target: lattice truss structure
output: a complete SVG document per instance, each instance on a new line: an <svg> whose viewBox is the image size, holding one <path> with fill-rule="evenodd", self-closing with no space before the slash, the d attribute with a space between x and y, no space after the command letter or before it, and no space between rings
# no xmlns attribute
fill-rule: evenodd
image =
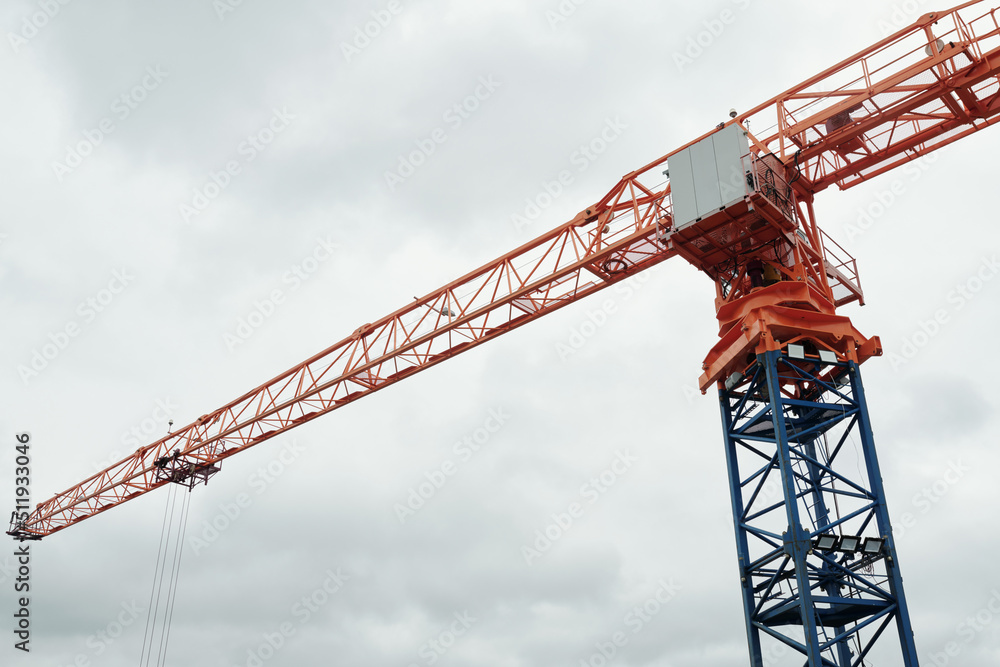
<svg viewBox="0 0 1000 667"><path fill-rule="evenodd" d="M345 339L233 401L152 444L139 449L124 460L38 505L28 520L12 526L10 534L26 539L50 534L167 483L207 482L223 459L392 384L626 278L674 255L665 242L663 221L669 218L666 180L661 177L659 190L648 189L635 174L623 178L602 200L567 223L381 319L361 326Z"/></svg>
<svg viewBox="0 0 1000 667"><path fill-rule="evenodd" d="M917 22L790 89L771 100L739 116L742 121L750 120L756 143L762 154L773 153L799 171L800 189L815 193L835 184L844 190L997 122L1000 105L1000 87L996 75L996 51L1000 46L1000 28L995 9L984 9L981 2L967 2L948 11L928 13Z"/></svg>
<svg viewBox="0 0 1000 667"><path fill-rule="evenodd" d="M792 651L791 664L858 666L895 620L904 666L917 665L857 364L881 352L877 337L865 338L835 308L864 299L854 259L819 229L813 209L814 195L834 184L844 190L996 123L1000 116L1000 22L982 2L967 2L948 11L928 13L901 30L625 176L602 199L562 225L379 320L362 325L348 337L227 404L38 505L26 520L13 522L8 532L16 539L39 539L168 483L207 483L225 458L372 393L587 296L678 254L716 282L720 339L706 357L700 387L720 387L751 661L761 666L763 636ZM673 200L684 201L670 189L668 162L690 147L736 124L748 147L731 185L744 194L688 222L673 220Z"/></svg>
<svg viewBox="0 0 1000 667"><path fill-rule="evenodd" d="M865 338L836 308L864 299L854 258L819 229L813 207L815 194L833 185L847 189L996 123L1000 116L1000 26L995 12L980 2L967 2L946 12L934 12L750 110L738 113L693 141L624 176L603 198L566 223L380 319L360 326L349 336L267 382L38 505L23 522L15 517L8 533L18 540L39 539L166 484L206 484L228 457L415 374L679 254L715 282L720 338L706 358L699 386L719 388L750 658L752 666L862 667L866 658L883 656L875 641L897 633L900 649L892 664L918 665L858 364L882 351L877 337ZM716 182L721 202L675 222L673 213L686 205L676 167L696 144L726 131L747 147L733 173ZM672 193L669 176L672 159L678 193Z"/></svg>
<svg viewBox="0 0 1000 667"><path fill-rule="evenodd" d="M720 397L742 589L752 665L802 665L854 667L862 664L884 632L899 633L905 665L917 665L916 656L858 364L792 345L794 359L785 350L762 354L740 384L720 391ZM777 640L784 650L778 650L763 638Z"/></svg>

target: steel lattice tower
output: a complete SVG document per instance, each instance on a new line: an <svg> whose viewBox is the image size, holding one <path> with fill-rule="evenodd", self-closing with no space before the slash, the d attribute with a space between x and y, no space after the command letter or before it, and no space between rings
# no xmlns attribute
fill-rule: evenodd
<svg viewBox="0 0 1000 667"><path fill-rule="evenodd" d="M858 666L878 640L895 622L905 667L918 663L858 364L808 352L802 345L791 345L789 350L761 353L746 378L719 392L748 639L753 667L764 665L761 637L767 635L807 657L809 665ZM777 486L781 493L767 492Z"/></svg>

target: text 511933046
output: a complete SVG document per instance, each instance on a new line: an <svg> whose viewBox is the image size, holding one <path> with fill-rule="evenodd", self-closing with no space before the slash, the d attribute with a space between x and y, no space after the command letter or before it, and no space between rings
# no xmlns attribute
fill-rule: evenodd
<svg viewBox="0 0 1000 667"><path fill-rule="evenodd" d="M30 611L29 607L30 579L30 552L29 545L22 542L14 551L17 565L17 575L14 580L15 601L14 626L15 648L27 652L29 651L30 633ZM30 514L30 452L31 436L27 432L15 435L15 507L11 519L11 533L24 525Z"/></svg>

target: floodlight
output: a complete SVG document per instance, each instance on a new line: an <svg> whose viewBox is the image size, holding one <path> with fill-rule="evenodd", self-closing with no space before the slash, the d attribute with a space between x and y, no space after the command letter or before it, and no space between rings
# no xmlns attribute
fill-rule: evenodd
<svg viewBox="0 0 1000 667"><path fill-rule="evenodd" d="M737 371L733 373L729 376L725 382L725 387L727 391L731 390L735 387L743 380L744 376L742 373Z"/></svg>
<svg viewBox="0 0 1000 667"><path fill-rule="evenodd" d="M819 352L819 356L821 361L826 364L833 364L837 363L837 357L836 353L830 350L822 349Z"/></svg>
<svg viewBox="0 0 1000 667"><path fill-rule="evenodd" d="M865 555L878 555L882 550L884 543L884 539L880 538L867 538L862 548L862 553Z"/></svg>
<svg viewBox="0 0 1000 667"><path fill-rule="evenodd" d="M815 548L826 551L831 551L835 549L839 538L833 534L825 534L817 537L815 541Z"/></svg>
<svg viewBox="0 0 1000 667"><path fill-rule="evenodd" d="M854 536L842 536L840 543L839 550L846 553L852 553L857 551L861 542L861 538Z"/></svg>
<svg viewBox="0 0 1000 667"><path fill-rule="evenodd" d="M788 352L788 356L793 359L805 360L805 349L803 345L795 344L790 344L787 346Z"/></svg>

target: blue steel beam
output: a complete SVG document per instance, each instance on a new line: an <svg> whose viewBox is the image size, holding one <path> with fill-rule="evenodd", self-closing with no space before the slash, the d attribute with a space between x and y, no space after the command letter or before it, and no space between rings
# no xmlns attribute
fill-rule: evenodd
<svg viewBox="0 0 1000 667"><path fill-rule="evenodd" d="M918 662L858 364L847 359L829 363L815 355L795 360L780 350L760 354L739 384L719 392L745 619L752 667L764 667L764 642L779 641L799 657L788 663L814 667L859 667L875 646L889 643L885 629L895 623L902 667L917 667ZM818 550L815 539L822 535L852 536L885 540L878 554Z"/></svg>

